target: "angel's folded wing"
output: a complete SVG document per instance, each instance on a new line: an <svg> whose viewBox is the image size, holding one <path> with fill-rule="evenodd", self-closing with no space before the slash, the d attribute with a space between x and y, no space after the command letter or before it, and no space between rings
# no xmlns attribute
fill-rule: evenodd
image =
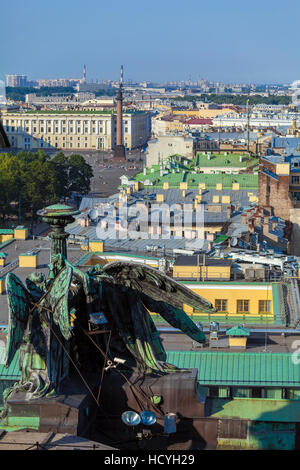
<svg viewBox="0 0 300 470"><path fill-rule="evenodd" d="M133 262L128 262L119 261L109 263L103 267L103 270L113 278L116 284L123 285L135 289L157 301L161 301L166 302L176 308L181 308L186 304L203 313L213 313L215 310L210 302L178 282L154 268L141 264Z"/></svg>
<svg viewBox="0 0 300 470"><path fill-rule="evenodd" d="M71 328L69 310L69 291L72 278L73 269L72 269L71 265L67 265L61 270L52 283L50 287L41 300L38 305L41 307L50 308L53 314L53 319L55 323L59 325L61 332L65 339L70 339L71 335Z"/></svg>
<svg viewBox="0 0 300 470"><path fill-rule="evenodd" d="M9 319L8 332L8 336L5 367L9 366L16 352L19 348L22 342L24 334L27 324L31 305L33 300L28 291L16 275L12 273L8 273L6 277L6 289L8 300Z"/></svg>

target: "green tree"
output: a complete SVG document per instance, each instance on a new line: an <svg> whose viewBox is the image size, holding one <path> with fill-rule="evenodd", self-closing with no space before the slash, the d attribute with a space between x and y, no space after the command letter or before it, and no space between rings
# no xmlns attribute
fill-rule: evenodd
<svg viewBox="0 0 300 470"><path fill-rule="evenodd" d="M21 171L21 165L16 156L12 154L2 153L0 160L0 212L2 217L2 221L4 221L6 217L13 213L15 205L11 203L17 203L20 190L22 185Z"/></svg>
<svg viewBox="0 0 300 470"><path fill-rule="evenodd" d="M56 172L53 166L50 162L37 159L24 165L22 175L23 184L21 193L22 197L22 206L31 213L32 222L37 219L36 211L43 207L56 202L58 197L56 190Z"/></svg>
<svg viewBox="0 0 300 470"><path fill-rule="evenodd" d="M80 154L73 154L69 156L66 156L60 151L51 161L55 168L57 176L56 186L58 194L62 197L70 196L72 192L77 192L83 194L87 194L90 190L90 181L93 176L92 168Z"/></svg>

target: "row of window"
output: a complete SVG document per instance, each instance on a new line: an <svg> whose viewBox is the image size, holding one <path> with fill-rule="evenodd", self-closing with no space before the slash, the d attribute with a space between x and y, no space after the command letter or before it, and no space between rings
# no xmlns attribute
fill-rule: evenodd
<svg viewBox="0 0 300 470"><path fill-rule="evenodd" d="M38 133L36 132L43 133L52 133L52 131L51 127L46 128L42 127L41 127L39 131L37 131L37 127L33 127L33 133ZM97 128L92 128L91 133L94 134L102 134L103 132L103 128L99 128L99 132L95 129ZM18 129L13 126L9 127L10 126L6 126L6 131L9 132L13 132L18 131L16 130ZM69 131L69 133L74 133L76 134L81 132L81 128L77 128L77 130L76 130L71 127ZM23 130L24 130L28 133L30 132L30 128L28 127L24 127ZM88 128L84 128L82 132L87 133L89 132ZM55 127L54 131L55 133L59 133L59 128ZM66 127L62 127L62 133L66 133ZM126 126L124 129L124 133L128 133L128 129Z"/></svg>
<svg viewBox="0 0 300 470"><path fill-rule="evenodd" d="M236 309L237 313L250 313L250 300L246 299L238 299L236 302ZM271 313L271 301L269 300L259 300L258 303L258 312L263 314L270 313ZM228 300L226 299L216 299L215 302L215 307L219 312L228 313Z"/></svg>
<svg viewBox="0 0 300 470"><path fill-rule="evenodd" d="M45 128L43 127L42 126L38 132L37 127L33 127L33 133L38 133L36 132L43 133L51 133L52 131L51 127ZM17 129L13 126L11 126L11 130L9 126L6 126L6 131L9 132L15 132ZM76 131L72 128L71 127L69 133L77 133L81 132L81 128L77 129ZM23 130L24 130L28 133L30 132L30 128L28 127L24 127ZM55 126L54 131L55 133L59 133L59 128ZM97 134L96 128L92 128L92 132L93 134ZM62 127L62 133L66 133L66 127ZM83 131L84 133L88 133L88 128L84 128ZM103 128L99 128L99 133L103 133ZM127 131L127 127L125 131L126 133Z"/></svg>
<svg viewBox="0 0 300 470"><path fill-rule="evenodd" d="M87 125L91 121L92 125L96 125L98 123L102 125L105 122L102 120L97 121L95 120L89 121L85 120L83 121L61 120L63 121L53 120L54 124L57 125L60 123L65 126L67 122L70 125L77 125L78 128L82 125ZM37 121L35 120L31 121L27 120L23 120L24 124L26 125L30 124L30 121L33 125L38 123L42 125L45 124L45 125L49 124L49 120L41 120ZM15 120L8 121L4 120L3 123L4 125L15 124ZM125 120L124 119L123 124L123 125L127 125L129 121ZM16 122L17 124L17 119Z"/></svg>
<svg viewBox="0 0 300 470"><path fill-rule="evenodd" d="M300 389L292 388L283 388L261 387L250 387L216 386L212 386L206 387L200 386L199 389L200 393L205 394L210 398L258 398L283 399L300 400Z"/></svg>

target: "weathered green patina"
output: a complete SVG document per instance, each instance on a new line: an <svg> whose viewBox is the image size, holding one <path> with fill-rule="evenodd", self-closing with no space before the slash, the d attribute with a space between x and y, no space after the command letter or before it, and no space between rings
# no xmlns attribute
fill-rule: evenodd
<svg viewBox="0 0 300 470"><path fill-rule="evenodd" d="M72 207L66 205L60 204L55 204L38 211L38 215L43 218L41 219L52 227L52 231L49 235L52 240L51 247L51 265L53 256L60 254L67 258L67 245L66 241L69 235L69 234L65 232L65 226L70 223L74 222L74 215L78 215L81 211L76 210ZM52 278L58 273L53 271L53 267L54 266L50 266L50 274Z"/></svg>
<svg viewBox="0 0 300 470"><path fill-rule="evenodd" d="M183 310L183 304L187 304L202 311L214 311L211 304L184 286L151 267L132 262L114 262L103 266L99 265L93 266L88 272L83 272L69 263L66 257L64 225L74 214L73 209L65 206L51 206L39 214L53 225L50 269L48 279L42 273L34 273L26 279L26 288L12 272L6 276L6 286L9 310L9 325L6 366L10 365L17 351L20 351L22 375L20 381L11 389L5 392L5 400L16 390L26 391L28 398L46 397L59 393L62 383L72 373L100 372L101 364L93 343L108 354L102 361L104 365L118 357L125 361L124 367L139 370L142 374L154 372L163 373L178 370L176 366L166 363L166 354L150 312L158 313L173 326L181 330L196 341L202 342L206 340L205 336ZM95 334L92 343L88 332L102 333L103 326L106 334ZM95 322L95 318L101 316L104 320L104 326Z"/></svg>

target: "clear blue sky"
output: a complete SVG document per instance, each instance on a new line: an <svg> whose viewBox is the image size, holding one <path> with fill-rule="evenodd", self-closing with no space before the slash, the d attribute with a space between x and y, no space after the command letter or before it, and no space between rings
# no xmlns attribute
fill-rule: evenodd
<svg viewBox="0 0 300 470"><path fill-rule="evenodd" d="M87 79L118 79L120 64L124 64L124 79L161 81L172 80L195 80L199 77L221 82L287 83L300 78L299 41L300 0L252 0L247 3L241 0L113 0L7 0L1 2L0 55L0 78L9 73L25 73L31 78L81 77L83 63L87 65Z"/></svg>

